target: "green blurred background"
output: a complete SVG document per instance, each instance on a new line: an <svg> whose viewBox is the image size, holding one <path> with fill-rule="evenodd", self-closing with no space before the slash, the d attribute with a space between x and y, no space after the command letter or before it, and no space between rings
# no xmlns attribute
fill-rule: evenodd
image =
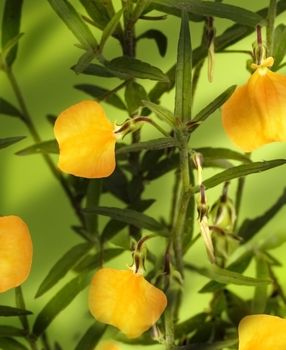
<svg viewBox="0 0 286 350"><path fill-rule="evenodd" d="M81 240L69 227L77 223L67 199L40 155L22 157L14 155L15 152L33 143L29 133L18 119L0 115L0 137L17 136L28 136L24 141L0 151L0 215L19 215L27 222L30 228L34 244L34 256L32 272L29 279L23 286L28 308L36 314L64 283L71 278L71 274L44 296L35 301L34 296L39 285L53 264L64 252ZM53 138L53 131L46 118L47 114L57 114L70 105L89 97L73 88L76 83L93 83L111 88L117 85L115 81L80 75L76 75L70 68L77 60L81 52L75 45L76 39L52 10L47 1L24 0L21 30L25 34L21 39L14 70L30 112L42 138L46 140ZM243 84L250 75L245 68L247 56L240 54L217 54L215 60L214 81L210 84L207 79L207 66L203 67L193 111L198 111L229 86L235 84ZM241 215L241 219L258 215L268 208L282 192L286 182L286 170L282 167L260 174L250 176L247 180ZM48 330L52 340L59 339L64 349L72 349L91 321L87 309L87 291L81 293L67 309L57 317ZM154 42L147 40L139 42L137 53L139 58L159 67L164 71L173 65L176 59L176 50L179 27L179 20L169 15L166 20L150 22L140 21L137 27L138 34L149 28L161 29L168 37L168 50L164 59L160 56ZM194 147L208 146L236 148L225 136L218 111L195 133L192 142ZM180 316L182 320L208 307L208 295L197 293L207 280L197 275L187 274L185 289L185 305ZM156 203L148 210L153 217L169 216L169 205L168 188L171 195L173 176L170 174L148 185L145 198L156 198ZM285 158L286 146L282 144L269 144L253 153L253 160ZM285 222L286 209L283 209L255 240L262 239L262 235L286 235ZM10 86L4 74L0 72L0 96L16 105L16 101ZM199 262L202 266L206 259L204 248L200 241L188 255L189 261ZM268 1L247 1L237 0L224 2L255 10L267 6ZM115 121L121 122L128 116L109 105L104 105L108 116ZM191 23L193 48L199 44L203 24ZM105 55L109 58L116 57L120 52L116 42L112 38L105 49ZM255 38L254 34L232 47L236 49L249 50ZM14 291L8 291L0 296L0 304L14 305ZM130 263L130 256L125 254L115 262L108 264L123 268ZM215 19L215 25L219 34L232 23L229 20ZM169 108L173 108L174 92L163 96L162 103ZM217 200L221 187L207 192L210 204ZM233 290L242 295L251 296L253 292L252 288L237 288ZM157 133L147 126L144 132L145 138L158 137ZM105 197L102 203L114 206L118 204L113 198ZM278 272L285 286L286 282L285 271L281 268ZM283 257L285 253L283 246L277 250L277 256ZM277 23L286 22L286 14L277 18ZM143 81L144 85L148 90L154 83ZM204 173L204 177L208 177L214 170L207 169ZM156 240L151 244L155 251L160 242ZM76 1L71 1L80 11L85 12ZM0 16L3 12L3 0L0 0ZM236 185L232 184L230 193L234 193ZM120 0L114 0L115 7L120 5ZM148 349L159 349L163 346L155 346ZM94 34L99 37L99 31L93 30ZM252 267L246 273L252 275Z"/></svg>

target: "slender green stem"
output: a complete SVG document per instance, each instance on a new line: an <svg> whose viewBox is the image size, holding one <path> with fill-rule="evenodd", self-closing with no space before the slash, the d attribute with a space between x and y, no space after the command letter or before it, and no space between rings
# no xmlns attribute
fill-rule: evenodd
<svg viewBox="0 0 286 350"><path fill-rule="evenodd" d="M174 325L173 320L172 305L168 305L167 309L166 309L164 314L165 332L165 348L166 350L170 350L173 349L174 345Z"/></svg>
<svg viewBox="0 0 286 350"><path fill-rule="evenodd" d="M176 171L175 174L174 179L174 183L172 193L172 199L170 213L170 227L173 227L176 213L178 197L178 193L180 184L180 176L179 171Z"/></svg>
<svg viewBox="0 0 286 350"><path fill-rule="evenodd" d="M26 335L26 339L30 346L31 350L38 350L38 347L35 339L31 333L30 332L30 328L28 319L27 315L20 315L19 318ZM15 289L15 294L16 306L22 310L26 310L26 307L24 297L21 286L20 286L16 288Z"/></svg>
<svg viewBox="0 0 286 350"><path fill-rule="evenodd" d="M236 218L234 226L234 233L238 223L241 206L242 199L245 185L245 177L242 177L238 179L235 201L235 208Z"/></svg>
<svg viewBox="0 0 286 350"><path fill-rule="evenodd" d="M9 67L5 67L5 71L16 97L21 110L22 115L22 119L29 131L35 142L38 143L42 141L36 129L28 110L19 86L15 76L12 71ZM48 154L42 154L43 157L50 170L57 180L58 180L69 199L72 206L81 223L84 223L84 218L81 212L80 206L74 197L62 174L59 172Z"/></svg>
<svg viewBox="0 0 286 350"><path fill-rule="evenodd" d="M273 52L273 43L274 27L276 14L277 4L277 0L270 0L267 18L267 26L266 30L267 44L267 54L268 56L272 56Z"/></svg>

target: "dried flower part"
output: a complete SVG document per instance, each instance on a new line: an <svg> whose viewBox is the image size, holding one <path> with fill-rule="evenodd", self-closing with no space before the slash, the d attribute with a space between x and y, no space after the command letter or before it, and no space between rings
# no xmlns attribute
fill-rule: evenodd
<svg viewBox="0 0 286 350"><path fill-rule="evenodd" d="M104 341L100 343L95 349L96 350L120 350L119 346L114 342L110 341Z"/></svg>
<svg viewBox="0 0 286 350"><path fill-rule="evenodd" d="M268 69L273 63L273 58L270 57L263 61L261 65L253 64L252 67L256 70L245 85L238 87L230 98L222 107L222 121L226 132L235 144L241 148L244 152L250 152L265 144L277 141L286 141L286 76L273 72Z"/></svg>
<svg viewBox="0 0 286 350"><path fill-rule="evenodd" d="M89 308L92 314L98 321L112 325L116 327L129 338L134 338L138 337L152 326L159 319L167 304L167 299L165 295L162 291L146 281L142 275L136 274L130 270L117 270L109 268L102 268L94 275L89 293Z"/></svg>
<svg viewBox="0 0 286 350"><path fill-rule="evenodd" d="M110 176L115 168L115 148L116 138L113 124L107 118L103 109L99 103L91 100L86 100L70 107L61 113L56 121L54 129L55 136L58 142L60 151L58 166L63 172L77 176L88 178L100 178Z"/></svg>
<svg viewBox="0 0 286 350"><path fill-rule="evenodd" d="M252 315L244 317L240 322L238 332L239 330L239 350L286 350L286 320L279 317L261 314L262 315Z"/></svg>
<svg viewBox="0 0 286 350"><path fill-rule="evenodd" d="M28 227L22 219L16 216L5 216L0 218L0 292L4 292L12 288L14 288L22 284L27 278L30 272L32 260L32 251L33 253L32 243Z"/></svg>

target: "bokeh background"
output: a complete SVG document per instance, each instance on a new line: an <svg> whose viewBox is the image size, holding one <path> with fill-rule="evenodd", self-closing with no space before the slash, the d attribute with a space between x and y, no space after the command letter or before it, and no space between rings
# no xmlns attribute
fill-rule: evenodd
<svg viewBox="0 0 286 350"><path fill-rule="evenodd" d="M15 118L0 115L0 137L19 136L28 136L23 141L0 151L0 215L16 214L22 217L29 224L34 244L34 256L32 272L29 279L23 286L28 309L33 310L36 314L64 283L71 278L72 273L43 297L35 300L34 295L40 283L56 260L66 251L81 240L69 227L77 222L68 201L40 155L18 156L13 153L32 144L32 140L24 125ZM43 140L53 139L52 127L46 119L47 114L57 114L70 105L88 97L72 87L77 83L93 83L111 88L117 85L115 81L75 74L70 68L77 60L81 52L75 45L76 39L52 10L47 1L24 0L21 30L25 35L21 38L14 70L29 110ZM194 105L194 112L198 111L229 86L235 84L243 84L249 77L246 67L246 54L216 54L215 60L214 81L210 84L207 79L207 66L203 67ZM286 169L282 167L264 173L250 176L247 180L240 218L253 217L260 214L270 206L282 192L286 184ZM87 309L87 292L83 291L74 301L51 325L48 330L52 340L59 339L64 349L72 349L91 321ZM173 65L176 59L176 50L179 27L179 19L168 15L167 20L150 22L140 21L137 27L138 34L150 28L161 29L168 37L168 50L164 59L160 56L154 42L147 40L139 42L137 52L139 58L158 66L164 71ZM216 111L194 135L191 142L194 147L206 146L235 148L223 131L220 118L220 113ZM207 280L195 274L187 274L185 288L185 305L180 315L180 321L207 308L209 299L208 295L197 293ZM145 197L156 198L156 203L148 210L153 217L169 216L169 194L172 188L173 176L170 174L149 185ZM286 210L285 207L251 244L255 244L265 236L275 237L286 234ZM281 143L268 145L254 152L253 159L258 161L286 157L286 144ZM204 266L207 259L202 245L199 241L187 256L189 260ZM15 97L4 74L0 71L0 96L17 105ZM268 6L268 0L252 1L223 1L253 10ZM126 119L127 115L109 105L104 105L108 116L113 120L120 122ZM105 55L109 58L115 57L121 53L116 41L111 39L105 49ZM191 23L193 48L199 44L203 24ZM231 48L237 49L250 50L255 37L254 33ZM120 258L107 265L125 268L130 262L130 256L124 253ZM8 291L0 296L0 304L14 305L14 291ZM215 19L215 25L219 34L232 23L229 20ZM163 96L162 104L173 109L174 92ZM252 288L232 287L236 292L244 296L251 296L253 292ZM221 188L208 191L209 204L216 200ZM146 139L159 136L150 128L146 127L143 134ZM115 206L119 203L110 197L104 197L104 204ZM282 261L286 251L282 245L275 253ZM285 270L281 268L277 271L283 283L286 288ZM158 248L160 241L155 239L150 245L155 252ZM286 23L286 14L277 17L277 23ZM153 82L141 81L147 89L153 86ZM212 174L214 170L208 169L203 173L205 178ZM77 0L71 3L84 13ZM3 11L3 0L0 0L0 17ZM93 33L99 38L101 33L94 28ZM164 348L160 345L148 348L154 350ZM122 346L122 349L134 349L134 346ZM231 185L231 194L235 192L235 184ZM120 6L120 0L114 0L115 6ZM253 266L246 273L252 275ZM138 350L144 347L136 346Z"/></svg>

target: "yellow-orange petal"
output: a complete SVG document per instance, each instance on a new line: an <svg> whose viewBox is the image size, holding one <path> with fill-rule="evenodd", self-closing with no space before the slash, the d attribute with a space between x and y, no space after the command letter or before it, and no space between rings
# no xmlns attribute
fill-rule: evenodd
<svg viewBox="0 0 286 350"><path fill-rule="evenodd" d="M286 320L279 317L269 315L261 314L259 315L252 315L244 317L240 322L238 331L239 333L239 350L286 350Z"/></svg>
<svg viewBox="0 0 286 350"><path fill-rule="evenodd" d="M130 270L117 270L109 268L102 268L94 275L89 292L89 308L92 314L98 321L112 325L120 329L127 337L132 338L138 337L152 326L159 319L167 304L167 299L165 295L162 291L146 281L142 275L136 274Z"/></svg>
<svg viewBox="0 0 286 350"><path fill-rule="evenodd" d="M234 143L246 152L250 152L265 144L277 141L286 141L286 77L277 73L271 72L267 67L257 68L246 84L236 89L232 96L222 107L222 119L223 125L227 133Z"/></svg>
<svg viewBox="0 0 286 350"><path fill-rule="evenodd" d="M62 171L73 175L88 178L100 178L110 176L115 168L115 149L116 137L114 133L114 128L112 124L107 118L103 109L99 103L91 100L86 100L72 106L67 109L60 114L57 119L54 128L55 136L59 145L60 152L58 166Z"/></svg>
<svg viewBox="0 0 286 350"><path fill-rule="evenodd" d="M0 292L4 292L21 284L26 280L30 272L32 260L32 254L33 252L32 243L28 227L22 219L17 216L5 216L0 218Z"/></svg>
<svg viewBox="0 0 286 350"><path fill-rule="evenodd" d="M96 350L120 350L119 346L114 342L110 341L104 341L100 343L95 349Z"/></svg>

